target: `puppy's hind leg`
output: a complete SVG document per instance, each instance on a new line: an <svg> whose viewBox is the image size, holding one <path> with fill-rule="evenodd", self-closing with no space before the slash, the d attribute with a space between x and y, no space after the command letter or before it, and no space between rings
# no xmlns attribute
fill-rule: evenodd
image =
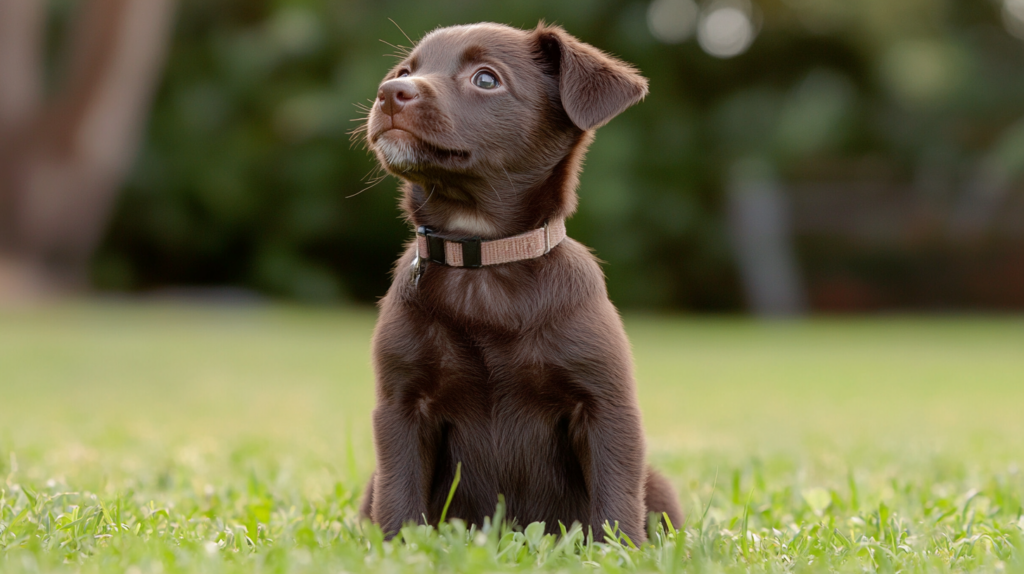
<svg viewBox="0 0 1024 574"><path fill-rule="evenodd" d="M678 497L667 478L648 466L646 472L645 483L645 504L647 512L656 514L664 524L662 513L667 514L674 527L678 529L682 527L684 519L684 515L678 500Z"/></svg>

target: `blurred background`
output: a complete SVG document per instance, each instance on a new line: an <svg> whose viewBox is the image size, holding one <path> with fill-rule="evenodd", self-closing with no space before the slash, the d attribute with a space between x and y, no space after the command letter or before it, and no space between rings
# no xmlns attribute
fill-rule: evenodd
<svg viewBox="0 0 1024 574"><path fill-rule="evenodd" d="M528 28L543 19L637 65L651 81L651 96L600 130L582 175L580 209L568 229L605 261L611 298L622 307L779 315L832 312L1024 309L1024 0L522 0L515 3L403 0L0 0L0 300L17 301L46 293L187 294L229 299L281 298L306 302L373 302L387 290L392 262L410 233L396 208L397 182L392 177L366 190L374 160L347 136L393 60L391 43L407 45L435 27L486 20Z"/></svg>

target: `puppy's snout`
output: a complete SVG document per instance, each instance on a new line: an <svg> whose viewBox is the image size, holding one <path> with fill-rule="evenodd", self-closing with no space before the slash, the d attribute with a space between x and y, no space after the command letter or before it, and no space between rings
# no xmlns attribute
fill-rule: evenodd
<svg viewBox="0 0 1024 574"><path fill-rule="evenodd" d="M382 111L388 115L393 116L401 112L405 105L419 96L419 92L415 84L409 80L399 79L395 79L387 81L380 86L377 97Z"/></svg>

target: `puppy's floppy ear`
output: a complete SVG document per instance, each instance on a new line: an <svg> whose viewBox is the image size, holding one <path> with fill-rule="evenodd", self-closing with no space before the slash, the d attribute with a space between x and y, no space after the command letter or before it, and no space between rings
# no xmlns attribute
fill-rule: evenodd
<svg viewBox="0 0 1024 574"><path fill-rule="evenodd" d="M540 58L545 64L548 72L557 75L559 79L559 89L562 105L569 117L578 128L587 130L599 127L644 98L648 91L648 82L634 67L605 53L598 49L577 39L558 26L548 26L541 22L535 32Z"/></svg>

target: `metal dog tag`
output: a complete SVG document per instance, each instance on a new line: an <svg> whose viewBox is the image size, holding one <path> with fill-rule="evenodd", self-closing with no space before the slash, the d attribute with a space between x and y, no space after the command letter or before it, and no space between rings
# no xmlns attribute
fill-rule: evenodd
<svg viewBox="0 0 1024 574"><path fill-rule="evenodd" d="M419 280L423 273L425 267L422 259L417 252L417 254L410 266L410 284L417 288Z"/></svg>

